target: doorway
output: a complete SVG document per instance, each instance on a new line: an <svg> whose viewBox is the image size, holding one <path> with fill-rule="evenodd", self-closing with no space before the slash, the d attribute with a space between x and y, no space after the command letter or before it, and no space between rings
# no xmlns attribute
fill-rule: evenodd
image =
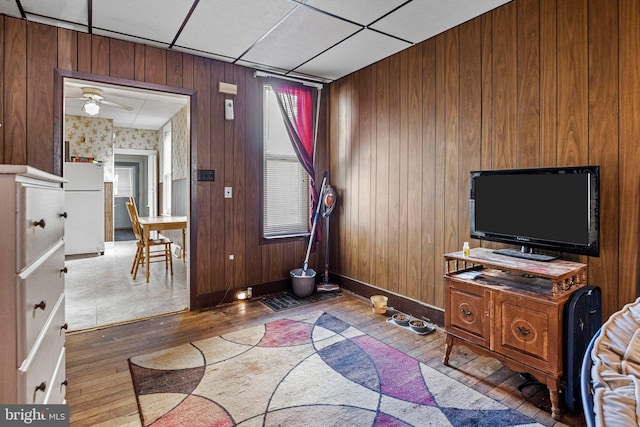
<svg viewBox="0 0 640 427"><path fill-rule="evenodd" d="M121 240L113 238L105 242L106 252L104 258L81 256L66 260L70 267L67 276L67 320L70 330L89 329L189 309L192 293L189 262L183 263L182 258L174 257L174 275L159 264L151 264L151 279L147 283L143 274L138 274L135 281L130 272L137 244L135 240ZM105 174L105 188L111 187L110 200L105 200L111 207L110 229L132 228L124 202L129 194L135 198L141 216L158 216L158 196L160 140L146 135L162 134L162 126L141 131L126 122L126 111L109 112L108 105L103 105L95 119L108 120L112 124L102 142L103 156L95 160L106 163L111 175ZM162 118L163 124L178 120L178 126L186 123L187 132L181 132L182 137L187 136L186 146L180 150L187 155L182 168L189 177L191 144L190 119L191 95L179 89L174 93L140 88L83 78L72 72L72 77L60 76L63 90L63 117L75 114L84 118L82 94L78 95L78 88L92 87L99 90L114 103L134 107L139 118L145 104L152 104L155 114L164 109L173 110L173 115ZM73 138L79 135L69 135L63 119L61 125L65 143L61 151L61 158L72 157L64 149L73 149ZM186 199L173 202L187 207L183 215L190 216L190 196L187 192L179 194ZM85 135L81 145L86 148L93 140ZM85 283L84 289L71 289L75 283ZM140 140L147 146L135 147ZM107 151L109 145L113 151L110 157ZM185 244L189 256L189 240ZM78 132L77 124L71 133Z"/></svg>
<svg viewBox="0 0 640 427"><path fill-rule="evenodd" d="M132 163L119 161L116 155L115 159L113 193L113 214L114 242L121 241L135 240L136 238L132 229L132 224L128 212L126 204L131 196L137 205L140 205L140 195L141 189L138 188L140 180L140 165L137 163Z"/></svg>

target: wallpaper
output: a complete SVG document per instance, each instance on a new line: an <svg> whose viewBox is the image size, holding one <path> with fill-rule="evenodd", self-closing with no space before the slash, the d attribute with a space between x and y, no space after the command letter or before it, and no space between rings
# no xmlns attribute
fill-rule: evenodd
<svg viewBox="0 0 640 427"><path fill-rule="evenodd" d="M171 120L172 126L172 140L173 150L172 155L173 171L172 169L173 180L185 179L189 177L189 159L190 137L189 133L190 129L189 116L189 105L185 105Z"/></svg>
<svg viewBox="0 0 640 427"><path fill-rule="evenodd" d="M69 152L69 157L91 157L104 164L105 177L105 181L113 181L113 125L112 120L81 116L65 115L65 142L68 142Z"/></svg>
<svg viewBox="0 0 640 427"><path fill-rule="evenodd" d="M156 150L159 154L160 163L162 160L162 128L158 130L148 130L114 127L111 119L103 119L91 117L65 115L65 141L68 142L69 156L86 157L91 157L104 164L105 182L112 182L114 174L114 159L113 152L114 148L138 149L143 150ZM190 127L189 120L189 106L187 105L170 119L172 126L172 168L173 180L189 178Z"/></svg>

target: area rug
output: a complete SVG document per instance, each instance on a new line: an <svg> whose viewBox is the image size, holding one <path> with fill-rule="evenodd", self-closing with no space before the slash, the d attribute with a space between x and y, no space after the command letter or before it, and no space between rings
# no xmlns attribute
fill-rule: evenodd
<svg viewBox="0 0 640 427"><path fill-rule="evenodd" d="M377 340L330 314L315 311L242 330L131 359L130 368L143 426L306 426L364 426L387 427L414 426L540 426L531 419L419 362L415 359Z"/></svg>
<svg viewBox="0 0 640 427"><path fill-rule="evenodd" d="M329 292L315 293L307 297L299 297L293 294L287 292L282 294L266 297L260 301L276 312L308 304L325 300L338 296L339 294L335 292Z"/></svg>

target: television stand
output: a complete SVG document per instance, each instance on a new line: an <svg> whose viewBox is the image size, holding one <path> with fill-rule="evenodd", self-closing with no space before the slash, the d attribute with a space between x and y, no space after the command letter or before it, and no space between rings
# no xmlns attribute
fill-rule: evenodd
<svg viewBox="0 0 640 427"><path fill-rule="evenodd" d="M560 258L557 256L534 253L533 252L513 249L498 249L493 251L494 253L507 256L536 261L548 262Z"/></svg>
<svg viewBox="0 0 640 427"><path fill-rule="evenodd" d="M587 265L565 260L542 262L513 258L500 255L487 248L473 248L467 257L462 251L444 255L445 265L445 324L446 338L443 365L448 366L453 345L462 344L479 354L495 358L515 372L527 372L548 387L552 416L556 420L562 416L560 405L560 393L563 374L564 338L563 321L565 305L574 292L587 284Z"/></svg>

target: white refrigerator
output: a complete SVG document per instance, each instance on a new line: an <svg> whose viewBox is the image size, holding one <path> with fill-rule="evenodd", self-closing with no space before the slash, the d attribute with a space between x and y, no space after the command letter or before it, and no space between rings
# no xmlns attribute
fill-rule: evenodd
<svg viewBox="0 0 640 427"><path fill-rule="evenodd" d="M105 214L104 205L104 173L102 165L91 163L65 162L63 176L68 182L64 184L65 194L65 204L67 215L64 238L66 255L88 254L104 254L104 218Z"/></svg>

